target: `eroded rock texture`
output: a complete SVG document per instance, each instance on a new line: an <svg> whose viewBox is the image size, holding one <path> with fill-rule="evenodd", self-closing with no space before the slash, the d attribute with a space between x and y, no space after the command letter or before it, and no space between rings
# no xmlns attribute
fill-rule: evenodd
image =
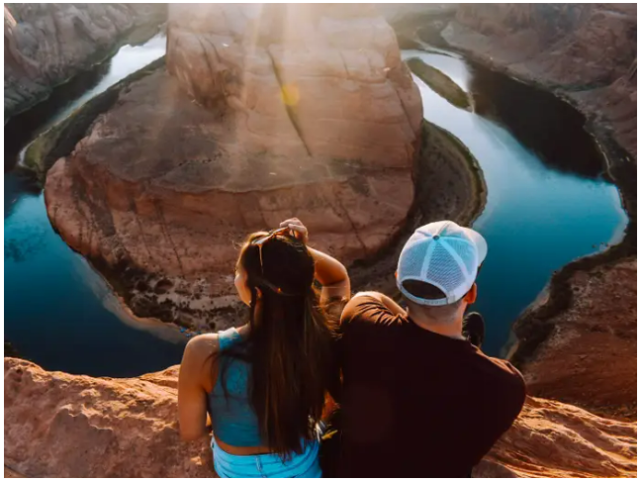
<svg viewBox="0 0 640 481"><path fill-rule="evenodd" d="M198 444L181 442L177 428L177 366L162 372L129 379L92 378L87 376L76 376L60 372L47 372L30 362L12 358L5 358L5 413L4 436L10 443L5 443L5 465L16 472L29 477L175 477L210 476L212 468L211 452L205 442Z"/></svg>
<svg viewBox="0 0 640 481"><path fill-rule="evenodd" d="M512 75L534 81L558 91L571 98L592 118L603 121L612 130L615 140L635 157L637 153L636 137L637 133L636 67L637 47L637 6L632 4L461 4L457 11L455 20L442 32L442 36L453 46L472 53L494 66L505 68Z"/></svg>
<svg viewBox="0 0 640 481"><path fill-rule="evenodd" d="M625 258L589 269L576 271L567 282L572 298L569 308L542 320L540 315L546 304L537 306L516 323L516 333L525 343L532 332L542 329L551 329L548 336L522 368L529 392L535 395L557 399L584 407L606 415L635 419L637 414L637 258Z"/></svg>
<svg viewBox="0 0 640 481"><path fill-rule="evenodd" d="M384 19L367 6L308 6L172 5L168 30L167 71L159 70L122 90L114 106L98 118L71 155L58 161L48 174L45 193L50 218L65 240L76 250L113 268L126 266L169 279L169 285L180 285L180 304L197 311L223 305L201 300L233 294L232 278L238 242L252 231L276 227L285 218L298 215L312 231L311 243L340 257L346 263L371 256L388 243L403 224L413 201L413 164L419 136L422 108L419 92L401 59L394 33Z"/></svg>
<svg viewBox="0 0 640 481"><path fill-rule="evenodd" d="M212 477L212 461L207 439L191 443L180 442L177 423L177 366L161 372L130 379L94 378L57 372L48 372L27 361L5 357L5 423L4 428L5 466L17 474L38 477ZM474 471L475 477L636 477L637 423L603 419L578 408L558 402L529 398L519 419Z"/></svg>
<svg viewBox="0 0 640 481"><path fill-rule="evenodd" d="M420 32L422 40L428 43L432 43L432 39L426 32L438 32L442 30L455 15L457 9L460 4L450 3L443 4L435 3L414 3L410 4L398 3L386 3L388 4L377 3L376 8L386 19L394 29L402 48L412 49L417 47L415 42L417 33Z"/></svg>
<svg viewBox="0 0 640 481"><path fill-rule="evenodd" d="M55 86L64 82L79 72L102 60L126 34L136 27L143 25L159 25L166 16L166 10L162 5L140 4L42 4L6 4L4 8L4 67L4 98L5 120L19 112L46 98Z"/></svg>

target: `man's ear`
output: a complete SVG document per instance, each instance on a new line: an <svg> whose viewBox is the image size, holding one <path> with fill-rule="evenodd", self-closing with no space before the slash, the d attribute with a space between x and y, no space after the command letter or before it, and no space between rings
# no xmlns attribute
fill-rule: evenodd
<svg viewBox="0 0 640 481"><path fill-rule="evenodd" d="M465 295L464 300L467 304L474 304L477 298L477 285L475 282L469 292Z"/></svg>

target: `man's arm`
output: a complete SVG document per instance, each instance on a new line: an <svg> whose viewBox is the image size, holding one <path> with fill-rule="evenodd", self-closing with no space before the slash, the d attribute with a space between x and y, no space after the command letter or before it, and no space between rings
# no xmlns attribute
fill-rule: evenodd
<svg viewBox="0 0 640 481"><path fill-rule="evenodd" d="M492 410L495 414L491 416L483 416L475 427L481 441L474 451L477 459L472 464L476 465L490 451L493 446L511 427L518 417L524 405L526 398L526 387L523 377L517 369L507 361L495 358L490 358L494 363L500 365L504 371L499 382L486 386L494 395L488 399Z"/></svg>

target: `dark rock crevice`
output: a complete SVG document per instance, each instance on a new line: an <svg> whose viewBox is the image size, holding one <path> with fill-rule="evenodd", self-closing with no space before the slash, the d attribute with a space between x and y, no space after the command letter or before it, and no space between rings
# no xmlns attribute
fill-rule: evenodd
<svg viewBox="0 0 640 481"><path fill-rule="evenodd" d="M280 87L281 94L284 100L284 107L290 120L292 125L305 149L308 155L312 157L313 155L307 143L304 138L303 132L295 110L295 106L290 105L293 100L289 98L292 93L288 91L293 87L288 85L283 81L280 70L271 52L267 48L266 50L271 62L273 71Z"/></svg>

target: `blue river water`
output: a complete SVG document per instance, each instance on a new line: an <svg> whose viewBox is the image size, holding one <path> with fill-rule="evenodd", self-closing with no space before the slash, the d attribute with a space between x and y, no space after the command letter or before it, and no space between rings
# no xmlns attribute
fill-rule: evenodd
<svg viewBox="0 0 640 481"><path fill-rule="evenodd" d="M81 256L72 251L53 229L48 219L41 189L18 171L5 172L4 183L5 239L5 338L20 355L50 370L120 377L133 376L165 368L180 361L185 339L176 328L159 323L138 321L131 317L104 281ZM104 69L98 82L49 116L47 121L38 126L37 131L42 131L67 116L82 104L118 81L163 55L165 51L165 37L159 35L140 46L123 46Z"/></svg>
<svg viewBox="0 0 640 481"><path fill-rule="evenodd" d="M595 253L621 240L628 220L616 186L602 178L597 169L584 174L585 163L592 164L596 146L580 125L574 126L570 135L568 123L553 129L553 120L546 118L531 119L530 130L543 130L549 137L548 144L575 144L574 149L541 148L549 153L543 154L526 147L499 119L490 119L469 111L454 107L414 76L420 90L426 119L452 133L466 145L476 158L482 169L488 191L486 208L472 226L487 239L489 251L478 278L478 302L472 307L485 317L486 339L482 349L490 355L498 355L509 339L511 324L523 310L543 291L553 272L576 258ZM481 70L471 68L465 60L455 55L436 51L426 52L413 50L403 52L403 58L417 57L445 73L465 91L474 91L474 76L482 75ZM510 86L503 85L499 95L515 95L509 89L514 89L517 98L513 99L516 107L524 95L536 95L532 88L514 83ZM560 101L550 99L558 107L548 115L562 115ZM568 160L576 164L574 173L567 168ZM576 158L566 159L575 151L580 151ZM521 116L531 115L527 110L521 110Z"/></svg>
<svg viewBox="0 0 640 481"><path fill-rule="evenodd" d="M479 298L476 308L486 316L487 324L486 353L497 355L508 340L512 320L543 291L553 271L575 258L600 251L608 244L620 240L627 222L616 187L593 172L572 171L564 154L542 153L531 147L531 139L518 138L501 120L499 109L493 108L482 115L455 108L416 78L423 98L425 118L451 132L463 141L477 158L483 170L488 190L487 207L473 225L488 239L489 254L478 280ZM41 189L31 180L14 170L5 173L5 338L21 355L51 370L120 377L158 370L179 362L186 339L173 327L153 322L141 322L132 318L101 277L54 232L47 217ZM32 132L31 137L63 118L84 102L127 75L164 54L165 40L160 35L143 45L123 47L88 88L53 113ZM463 59L435 52L405 51L404 56L417 56L445 72L465 90L482 95L482 88L473 83L477 73ZM585 138L573 138L577 145L588 144L590 138L584 133ZM560 135L549 144L569 141ZM5 149L5 166L9 163Z"/></svg>

